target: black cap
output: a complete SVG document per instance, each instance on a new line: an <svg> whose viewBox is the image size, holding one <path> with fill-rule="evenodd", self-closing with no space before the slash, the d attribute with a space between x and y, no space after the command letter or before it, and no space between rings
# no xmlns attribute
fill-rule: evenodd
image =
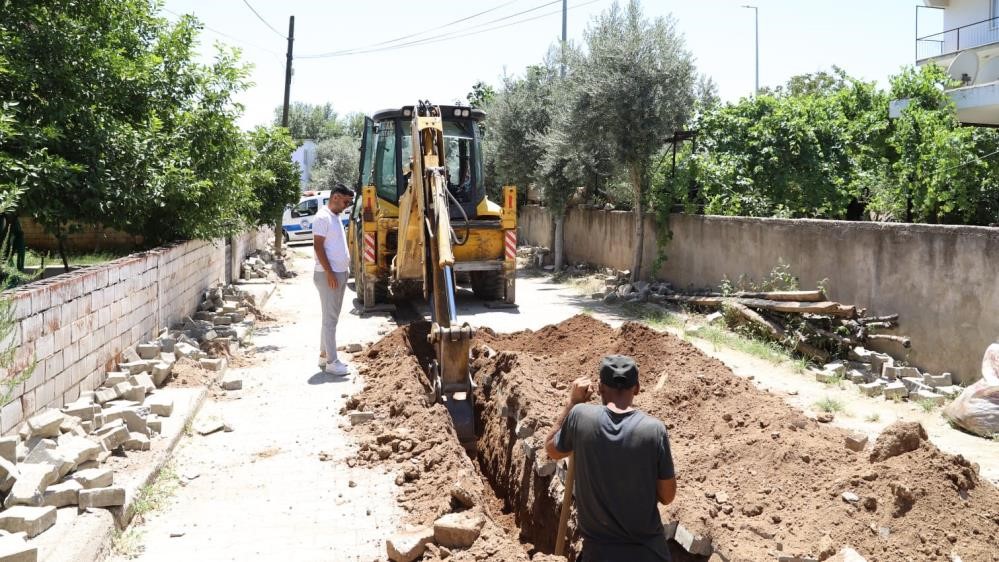
<svg viewBox="0 0 999 562"><path fill-rule="evenodd" d="M638 382L638 369L636 363L632 358L621 355L610 355L602 359L599 372L600 376L600 382L607 386L619 389L627 389L635 386Z"/></svg>

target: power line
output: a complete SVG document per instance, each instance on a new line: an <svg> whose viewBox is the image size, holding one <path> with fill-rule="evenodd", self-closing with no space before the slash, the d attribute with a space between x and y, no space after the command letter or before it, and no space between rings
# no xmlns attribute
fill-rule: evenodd
<svg viewBox="0 0 999 562"><path fill-rule="evenodd" d="M361 54L422 44L428 44L455 37L449 37L447 33L444 37L426 38L384 47L377 47L382 44L397 41L401 38L363 47L357 47L313 55L303 55L298 58L303 59L309 59L328 58L356 54ZM465 32L503 21L541 9L561 2L563 0L553 0L526 10L514 13L450 33L452 34ZM529 21L552 14L548 13L537 17L521 20L521 22ZM475 16L470 16L459 21L470 19ZM422 32L414 35L420 35L427 32ZM452 22L445 25L450 25L457 22Z"/></svg>
<svg viewBox="0 0 999 562"><path fill-rule="evenodd" d="M287 37L279 31L263 18L254 8L249 2L248 0L243 0L243 2L253 13L260 21L280 37L283 39L287 40Z"/></svg>
<svg viewBox="0 0 999 562"><path fill-rule="evenodd" d="M363 48L368 48L381 46L426 34L431 32L438 31L442 28L473 19L477 17L500 9L518 1L519 0L511 0L489 9L431 28L425 30L420 32L407 35L384 41L370 45Z"/></svg>
<svg viewBox="0 0 999 562"><path fill-rule="evenodd" d="M199 20L198 23L206 30L228 39L265 52L279 58L283 56L279 53L270 49L266 48L244 40L208 26ZM163 7L163 11L167 12L177 17L181 18L185 16L185 14L181 14L167 8Z"/></svg>

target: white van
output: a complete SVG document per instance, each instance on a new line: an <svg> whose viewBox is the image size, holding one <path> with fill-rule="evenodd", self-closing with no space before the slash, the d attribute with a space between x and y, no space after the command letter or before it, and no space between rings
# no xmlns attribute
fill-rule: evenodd
<svg viewBox="0 0 999 562"><path fill-rule="evenodd" d="M312 223L320 207L328 204L330 196L330 190L317 192L311 191L304 192L297 206L287 208L283 214L282 223L285 241L289 242L308 241L313 240ZM345 229L349 220L345 212L342 216L342 223Z"/></svg>

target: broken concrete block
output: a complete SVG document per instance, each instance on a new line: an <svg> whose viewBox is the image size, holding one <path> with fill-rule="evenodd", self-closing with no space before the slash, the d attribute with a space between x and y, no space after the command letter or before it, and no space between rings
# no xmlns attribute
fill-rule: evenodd
<svg viewBox="0 0 999 562"><path fill-rule="evenodd" d="M129 432L129 439L124 442L123 447L125 450L140 451L146 451L150 450L150 442L149 438L145 433L135 432Z"/></svg>
<svg viewBox="0 0 999 562"><path fill-rule="evenodd" d="M103 488L113 485L113 473L111 469L105 468L90 468L92 469L78 470L69 477L80 484L84 489Z"/></svg>
<svg viewBox="0 0 999 562"><path fill-rule="evenodd" d="M882 394L883 390L885 386L885 383L878 381L857 385L860 392L866 396L873 397Z"/></svg>
<svg viewBox="0 0 999 562"><path fill-rule="evenodd" d="M148 428L150 432L154 432L158 434L162 434L162 421L157 415L152 415L146 419Z"/></svg>
<svg viewBox="0 0 999 562"><path fill-rule="evenodd" d="M221 417L214 415L209 415L205 416L201 416L195 421L193 429L200 435L208 435L225 429L225 424Z"/></svg>
<svg viewBox="0 0 999 562"><path fill-rule="evenodd" d="M209 358L202 358L199 363L202 368L209 371L218 372L225 371L227 364L226 358L217 358L213 359Z"/></svg>
<svg viewBox="0 0 999 562"><path fill-rule="evenodd" d="M886 399L893 400L904 398L908 396L908 392L905 386L902 382L895 381L886 385L883 389L883 393Z"/></svg>
<svg viewBox="0 0 999 562"><path fill-rule="evenodd" d="M138 361L142 359L135 349L131 348L126 348L122 353L123 362L134 362Z"/></svg>
<svg viewBox="0 0 999 562"><path fill-rule="evenodd" d="M712 552L712 542L710 537L706 537L694 533L688 529L682 524L677 524L674 536L674 540L688 552L692 554L697 554L705 556L710 556Z"/></svg>
<svg viewBox="0 0 999 562"><path fill-rule="evenodd" d="M59 449L55 444L45 440L32 449L29 453L24 462L31 464L46 464L55 468L57 473L55 480L60 479L74 469L76 464L69 452Z"/></svg>
<svg viewBox="0 0 999 562"><path fill-rule="evenodd" d="M29 538L33 538L48 529L55 524L57 516L55 507L35 507L18 505L0 512L0 528L10 533L25 533Z"/></svg>
<svg viewBox="0 0 999 562"><path fill-rule="evenodd" d="M125 441L129 438L129 432L126 426L121 425L114 428L100 436L99 441L103 451L112 451L123 445Z"/></svg>
<svg viewBox="0 0 999 562"><path fill-rule="evenodd" d="M838 381L842 378L835 370L813 370L815 378L818 382L827 383L834 383Z"/></svg>
<svg viewBox="0 0 999 562"><path fill-rule="evenodd" d="M169 417L172 413L174 405L173 399L161 393L162 394L153 394L145 399L144 406L148 407L151 413L163 417Z"/></svg>
<svg viewBox="0 0 999 562"><path fill-rule="evenodd" d="M941 394L929 390L921 389L915 392L910 394L910 399L918 401L927 401L936 406L941 406L947 402L947 397Z"/></svg>
<svg viewBox="0 0 999 562"><path fill-rule="evenodd" d="M57 467L47 464L22 463L17 466L18 475L9 493L4 502L5 507L21 505L32 506L41 506L43 498L43 494L48 485L56 482L58 474ZM1 515L7 512L0 512Z"/></svg>
<svg viewBox="0 0 999 562"><path fill-rule="evenodd" d="M911 394L921 390L932 390L928 386L923 383L923 377L904 377L899 379L906 387L907 391Z"/></svg>
<svg viewBox="0 0 999 562"><path fill-rule="evenodd" d="M172 367L169 363L163 362L159 362L152 368L152 379L155 386L160 387L164 385L172 372Z"/></svg>
<svg viewBox="0 0 999 562"><path fill-rule="evenodd" d="M934 375L927 373L923 373L923 383L929 387L934 388L948 386L952 386L952 377L950 373L944 373L940 375Z"/></svg>
<svg viewBox="0 0 999 562"><path fill-rule="evenodd" d="M113 387L118 384L126 381L130 375L124 372L109 372L102 385L102 387L108 388Z"/></svg>
<svg viewBox="0 0 999 562"><path fill-rule="evenodd" d="M84 489L79 492L79 506L81 509L99 507L112 507L125 505L125 491L123 487L104 487L102 488Z"/></svg>
<svg viewBox="0 0 999 562"><path fill-rule="evenodd" d="M350 412L350 421L351 425L359 425L374 420L375 416L373 412Z"/></svg>
<svg viewBox="0 0 999 562"><path fill-rule="evenodd" d="M867 383L870 376L869 374L857 369L850 369L847 373L847 379L851 382L855 384L863 384Z"/></svg>
<svg viewBox="0 0 999 562"><path fill-rule="evenodd" d="M43 505L59 508L78 504L78 492L84 488L78 481L70 479L64 482L52 485L47 488L43 495Z"/></svg>
<svg viewBox="0 0 999 562"><path fill-rule="evenodd" d="M846 370L846 364L841 361L836 361L828 363L823 366L823 370L827 372L832 372L837 376L841 378L845 376Z"/></svg>
<svg viewBox="0 0 999 562"><path fill-rule="evenodd" d="M955 398L963 392L964 388L958 385L952 385L939 387L934 388L934 391L947 397L948 398Z"/></svg>
<svg viewBox="0 0 999 562"><path fill-rule="evenodd" d="M890 380L901 379L909 377L922 380L922 375L918 369L914 367L907 367L885 365L882 372L882 376Z"/></svg>
<svg viewBox="0 0 999 562"><path fill-rule="evenodd" d="M853 451L859 452L864 450L868 441L868 436L860 433L854 433L846 436L845 443L847 448Z"/></svg>
<svg viewBox="0 0 999 562"><path fill-rule="evenodd" d="M101 410L100 406L89 401L85 403L78 401L65 405L62 411L67 417L75 417L82 421L89 421L93 420L94 415L100 412Z"/></svg>
<svg viewBox="0 0 999 562"><path fill-rule="evenodd" d="M67 457L73 461L77 468L83 463L88 461L95 460L100 451L100 446L96 443L87 438L71 434L63 434L57 441L58 447Z"/></svg>
<svg viewBox="0 0 999 562"><path fill-rule="evenodd" d="M0 561L7 562L37 562L38 559L37 546L29 544L26 540L28 534L21 532L17 533L0 536Z"/></svg>
<svg viewBox="0 0 999 562"><path fill-rule="evenodd" d="M19 475L19 471L14 463L0 457L0 493L6 494L10 491Z"/></svg>
<svg viewBox="0 0 999 562"><path fill-rule="evenodd" d="M160 362L169 364L172 368L172 364L176 363L177 359L176 355L173 353L167 353L165 352L160 354Z"/></svg>
<svg viewBox="0 0 999 562"><path fill-rule="evenodd" d="M140 386L133 386L129 383L123 383L129 385L128 389L122 394L121 398L127 400L139 403L143 401L147 393L145 388Z"/></svg>
<svg viewBox="0 0 999 562"><path fill-rule="evenodd" d="M466 511L457 513L448 513L434 522L434 539L438 545L450 548L466 548L471 546L478 537L485 522L485 517L481 513L473 511Z"/></svg>
<svg viewBox="0 0 999 562"><path fill-rule="evenodd" d="M849 351L848 358L853 361L858 361L867 363L871 362L874 352L861 346L856 346Z"/></svg>
<svg viewBox="0 0 999 562"><path fill-rule="evenodd" d="M227 326L232 324L232 320L230 316L226 314L221 315L217 315L213 320L213 324L217 326Z"/></svg>
<svg viewBox="0 0 999 562"><path fill-rule="evenodd" d="M128 381L132 386L142 388L146 394L153 392L156 388L153 378L149 373L142 373L140 374L131 376ZM141 399L137 401L141 401Z"/></svg>
<svg viewBox="0 0 999 562"><path fill-rule="evenodd" d="M168 336L163 336L158 339L158 342L161 348L161 353L173 353L177 341L175 338Z"/></svg>
<svg viewBox="0 0 999 562"><path fill-rule="evenodd" d="M28 419L26 424L29 432L29 436L34 437L38 436L43 437L57 437L61 434L60 427L63 420L64 416L60 411L53 409L47 409Z"/></svg>
<svg viewBox="0 0 999 562"><path fill-rule="evenodd" d="M413 531L398 533L387 539L386 544L387 554L390 561L395 562L413 562L421 557L425 551L427 543L433 542L434 538L434 529L430 526Z"/></svg>
<svg viewBox="0 0 999 562"><path fill-rule="evenodd" d="M143 372L147 372L148 366L145 360L141 360L137 361L132 361L118 364L119 370L126 372L130 375L135 375Z"/></svg>
<svg viewBox="0 0 999 562"><path fill-rule="evenodd" d="M148 360L158 358L161 351L160 345L155 343L146 343L136 345L136 351L142 360Z"/></svg>
<svg viewBox="0 0 999 562"><path fill-rule="evenodd" d="M121 395L115 390L116 386L111 388L102 388L95 391L94 398L95 402L102 405L116 399Z"/></svg>
<svg viewBox="0 0 999 562"><path fill-rule="evenodd" d="M893 366L894 364L894 358L887 354L881 353L871 353L870 358L872 368L872 372L878 376L882 376L884 365Z"/></svg>
<svg viewBox="0 0 999 562"><path fill-rule="evenodd" d="M220 385L225 390L230 391L242 389L242 377L234 372L227 372L222 378Z"/></svg>
<svg viewBox="0 0 999 562"><path fill-rule="evenodd" d="M19 440L17 436L9 436L0 438L0 457L11 463L17 463L17 446Z"/></svg>
<svg viewBox="0 0 999 562"><path fill-rule="evenodd" d="M175 355L179 357L189 357L196 360L200 355L200 349L188 342L180 341L175 345Z"/></svg>

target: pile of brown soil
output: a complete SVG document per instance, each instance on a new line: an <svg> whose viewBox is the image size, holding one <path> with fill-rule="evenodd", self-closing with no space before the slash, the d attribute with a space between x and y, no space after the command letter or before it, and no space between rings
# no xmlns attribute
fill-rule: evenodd
<svg viewBox="0 0 999 562"><path fill-rule="evenodd" d="M403 473L401 503L410 511L411 523L426 524L457 505L452 484L460 480L493 517L467 559L524 560L527 552L552 550L562 488L559 473L546 457L541 443L564 402L568 383L581 375L595 376L599 359L610 352L631 355L640 365L642 390L636 406L664 421L670 433L679 486L676 502L660 509L665 523L676 522L711 545L716 560L774 560L779 553L827 558L848 544L870 560L949 560L956 554L964 561L999 561L999 491L978 476L976 467L962 458L940 453L917 424L892 426L867 451L855 452L845 447L845 431L816 423L774 396L733 375L729 369L682 340L635 323L617 330L584 315L554 326L505 336L482 330L473 350L477 408L481 414L478 467L461 451L443 406L426 404L426 380L418 358L426 361L432 352L422 343L426 326L397 330L368 351L367 387L352 406L377 412L377 421L361 430L367 435L359 462L393 464ZM475 469L486 476L500 500L493 500ZM479 548L487 544L499 550L493 555ZM511 548L519 537L522 547Z"/></svg>

